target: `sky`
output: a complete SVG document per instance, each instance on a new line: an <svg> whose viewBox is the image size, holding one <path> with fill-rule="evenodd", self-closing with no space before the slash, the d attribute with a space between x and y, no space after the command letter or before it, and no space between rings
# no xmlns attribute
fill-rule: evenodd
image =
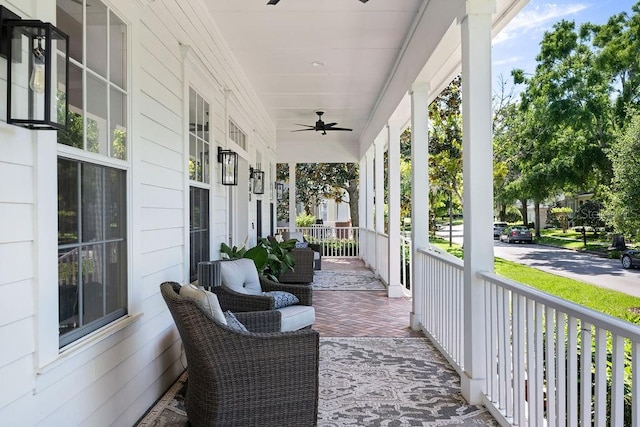
<svg viewBox="0 0 640 427"><path fill-rule="evenodd" d="M513 68L521 68L527 73L534 73L536 64L535 58L539 52L539 45L545 32L552 29L553 25L563 19L576 22L577 26L586 22L597 24L606 23L610 16L623 12L631 13L631 7L639 0L530 0L529 4L494 38L492 56L494 80L494 93L498 88L501 74L507 84L506 89L513 87L513 81L510 73Z"/></svg>

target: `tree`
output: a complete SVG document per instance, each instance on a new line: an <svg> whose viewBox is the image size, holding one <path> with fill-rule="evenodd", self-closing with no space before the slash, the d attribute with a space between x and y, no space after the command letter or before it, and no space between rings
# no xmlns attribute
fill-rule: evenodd
<svg viewBox="0 0 640 427"><path fill-rule="evenodd" d="M622 137L614 141L609 153L612 162L613 178L608 192L603 192L607 198L602 214L605 221L613 226L615 230L631 238L640 238L640 115L635 115L632 120L627 130Z"/></svg>
<svg viewBox="0 0 640 427"><path fill-rule="evenodd" d="M456 198L460 206L463 206L462 167L462 124L461 107L462 103L461 84L461 77L457 76L434 100L429 106L429 117L431 128L429 135L429 180L432 186L446 192L451 192Z"/></svg>
<svg viewBox="0 0 640 427"><path fill-rule="evenodd" d="M556 207L551 209L551 211L557 218L561 225L563 233L566 233L568 226L568 219L569 215L573 212L571 208L567 207Z"/></svg>
<svg viewBox="0 0 640 427"><path fill-rule="evenodd" d="M357 227L359 223L359 188L358 183L359 173L357 164L347 163L298 163L296 167L296 201L303 203L306 214L312 214L312 209L324 198L332 199L339 203L345 202L344 197L344 192L348 193L351 219L352 226ZM276 169L278 181L289 182L288 167L284 164L278 164ZM280 201L278 208L279 213L285 209L281 207L286 202L288 207L288 197L286 200Z"/></svg>
<svg viewBox="0 0 640 427"><path fill-rule="evenodd" d="M574 217L574 224L580 226L588 226L594 228L594 234L597 236L598 228L603 227L605 224L601 216L601 211L604 205L600 201L592 199L583 203L576 211Z"/></svg>

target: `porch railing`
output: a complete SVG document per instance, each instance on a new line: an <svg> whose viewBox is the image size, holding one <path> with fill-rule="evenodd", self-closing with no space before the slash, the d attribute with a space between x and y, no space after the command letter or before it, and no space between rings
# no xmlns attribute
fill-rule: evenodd
<svg viewBox="0 0 640 427"><path fill-rule="evenodd" d="M422 317L420 321L426 333L458 372L462 374L464 367L463 316L463 262L447 253L433 247L418 250L417 257L413 262L417 263L419 277L414 277L414 283L421 283L424 287L424 299L420 301Z"/></svg>
<svg viewBox="0 0 640 427"><path fill-rule="evenodd" d="M309 227L296 227L296 230L302 232L308 242L321 245L321 253L323 257L360 257L360 237L359 228L355 227L338 227L326 225L316 225ZM288 227L278 227L276 232L281 233L287 231Z"/></svg>
<svg viewBox="0 0 640 427"><path fill-rule="evenodd" d="M401 243L401 283L406 290L411 290L412 276L411 249L412 249L410 236L401 235L400 239Z"/></svg>
<svg viewBox="0 0 640 427"><path fill-rule="evenodd" d="M384 283L389 284L389 244L389 240L388 235L381 233L376 233L376 257L377 255L375 266L377 272L380 278Z"/></svg>
<svg viewBox="0 0 640 427"><path fill-rule="evenodd" d="M482 273L486 319L486 387L485 404L497 418L513 425L587 425L638 426L640 422L640 375L634 375L640 368L640 330L637 326L569 302L491 273ZM420 250L416 260L421 276L415 279L425 287L425 297L422 303L422 327L456 369L460 372L464 371L463 311L463 263L435 250Z"/></svg>

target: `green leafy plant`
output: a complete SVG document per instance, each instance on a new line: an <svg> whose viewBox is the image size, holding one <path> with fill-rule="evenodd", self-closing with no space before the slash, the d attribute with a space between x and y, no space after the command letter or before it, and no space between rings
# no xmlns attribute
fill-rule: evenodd
<svg viewBox="0 0 640 427"><path fill-rule="evenodd" d="M260 238L257 245L247 250L244 246L239 247L235 246L231 247L221 242L221 253L224 259L237 259L244 258L251 259L254 263L259 274L273 281L278 281L278 277L287 270L293 270L295 263L291 250L295 247L296 240L292 239L284 242L278 242L274 239Z"/></svg>
<svg viewBox="0 0 640 427"><path fill-rule="evenodd" d="M309 227L315 224L316 220L316 217L312 215L308 215L304 213L302 213L296 217L296 226L301 227Z"/></svg>

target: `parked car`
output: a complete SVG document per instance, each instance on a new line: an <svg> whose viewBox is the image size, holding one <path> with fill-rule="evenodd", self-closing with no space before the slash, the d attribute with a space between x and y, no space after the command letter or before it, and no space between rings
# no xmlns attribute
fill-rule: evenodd
<svg viewBox="0 0 640 427"><path fill-rule="evenodd" d="M621 262L623 268L628 269L634 267L640 267L640 250L634 249L626 249L621 255Z"/></svg>
<svg viewBox="0 0 640 427"><path fill-rule="evenodd" d="M533 236L531 231L528 227L524 226L512 226L504 229L500 236L500 240L509 243L522 242L533 243Z"/></svg>
<svg viewBox="0 0 640 427"><path fill-rule="evenodd" d="M499 239L504 229L508 227L508 224L505 222L494 222L493 225L493 235L495 240Z"/></svg>

